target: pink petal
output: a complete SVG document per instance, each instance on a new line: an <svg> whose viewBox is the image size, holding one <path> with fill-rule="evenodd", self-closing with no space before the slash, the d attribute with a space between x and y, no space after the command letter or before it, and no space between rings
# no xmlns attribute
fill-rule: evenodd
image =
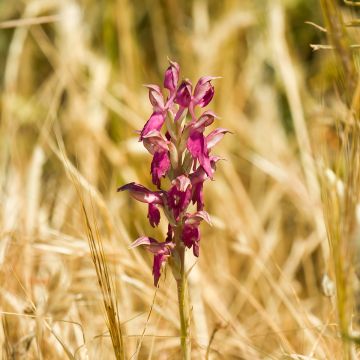
<svg viewBox="0 0 360 360"><path fill-rule="evenodd" d="M193 251L195 256L199 256L199 251L198 244L200 240L200 231L198 227L198 226L185 225L183 229L182 236L182 240L185 246L189 248L193 247ZM195 246L197 249L197 251L195 251Z"/></svg>
<svg viewBox="0 0 360 360"><path fill-rule="evenodd" d="M179 218L179 216L188 206L191 200L191 186L188 186L185 191L180 191L178 187L178 184L174 184L168 192L167 195L167 204L168 206L173 212L174 217L177 222Z"/></svg>
<svg viewBox="0 0 360 360"><path fill-rule="evenodd" d="M143 139L142 139L144 147L153 155L155 152L160 151L168 151L168 142L159 131L155 130L151 130L150 132L143 136Z"/></svg>
<svg viewBox="0 0 360 360"><path fill-rule="evenodd" d="M149 99L151 103L153 106L154 112L160 112L164 111L164 99L159 86L158 85L148 84L143 85L149 89Z"/></svg>
<svg viewBox="0 0 360 360"><path fill-rule="evenodd" d="M204 182L199 182L193 187L192 200L193 204L197 203L197 210L199 211L203 210L204 206L203 184L203 183Z"/></svg>
<svg viewBox="0 0 360 360"><path fill-rule="evenodd" d="M133 242L129 247L130 248L134 248L138 246L145 245L150 245L151 243L158 242L154 239L149 237L143 236Z"/></svg>
<svg viewBox="0 0 360 360"><path fill-rule="evenodd" d="M168 226L168 230L167 233L166 242L171 242L173 238L173 230L171 225L169 222Z"/></svg>
<svg viewBox="0 0 360 360"><path fill-rule="evenodd" d="M172 181L172 184L176 185L177 189L182 192L185 192L190 185L191 185L191 181L190 180L187 176L183 175L181 175Z"/></svg>
<svg viewBox="0 0 360 360"><path fill-rule="evenodd" d="M140 141L142 141L144 137L152 131L155 130L160 131L165 121L165 116L163 112L153 112L149 119L141 131L140 136Z"/></svg>
<svg viewBox="0 0 360 360"><path fill-rule="evenodd" d="M212 84L211 85L211 80L218 78L216 77L206 76L201 78L200 78L198 82L195 87L193 99L193 104L201 106L199 107L204 107L209 104L209 103L212 99L214 94L214 88Z"/></svg>
<svg viewBox="0 0 360 360"><path fill-rule="evenodd" d="M202 167L198 167L193 173L189 175L191 182L193 187L200 183L203 183L207 178L208 180L208 176Z"/></svg>
<svg viewBox="0 0 360 360"><path fill-rule="evenodd" d="M211 164L208 153L207 141L202 133L198 131L191 132L187 142L187 147L189 151L194 158L194 159L198 159L201 165L209 177L212 178L213 174L213 170L212 169Z"/></svg>
<svg viewBox="0 0 360 360"><path fill-rule="evenodd" d="M226 133L232 133L228 130L223 128L218 128L214 130L206 137L207 145L207 149L210 149L216 145L223 137Z"/></svg>
<svg viewBox="0 0 360 360"><path fill-rule="evenodd" d="M165 72L164 81L164 87L167 88L172 94L176 89L178 83L180 67L177 63L169 60L170 64L170 65Z"/></svg>
<svg viewBox="0 0 360 360"><path fill-rule="evenodd" d="M155 286L157 286L161 275L162 264L165 262L168 256L164 254L158 254L154 256L153 267L154 285Z"/></svg>
<svg viewBox="0 0 360 360"><path fill-rule="evenodd" d="M194 187L198 186L197 185L202 183L209 178L207 174L202 167L198 167L193 173L189 175L193 189L193 193L195 191ZM220 160L224 160L224 159L218 156L209 156L210 161L213 172L215 171L216 167L216 163ZM197 209L200 210L202 209Z"/></svg>
<svg viewBox="0 0 360 360"><path fill-rule="evenodd" d="M175 245L174 243L170 242L159 242L155 239L151 237L142 236L133 242L129 247L130 248L134 248L138 246L144 245L148 251L154 254L161 254L159 253L171 254L171 249L173 249Z"/></svg>
<svg viewBox="0 0 360 360"><path fill-rule="evenodd" d="M153 192L148 189L142 185L133 182L122 186L118 188L117 191L129 191L131 196L137 200L141 202L146 203L163 204L163 201L160 195L160 192Z"/></svg>
<svg viewBox="0 0 360 360"><path fill-rule="evenodd" d="M209 215L206 211L202 210L203 211L198 211L195 213L188 216L187 217L185 221L185 224L188 225L199 225L202 220L206 221L207 223L211 225L211 220Z"/></svg>
<svg viewBox="0 0 360 360"><path fill-rule="evenodd" d="M211 125L217 117L214 112L210 111L205 111L196 122L192 125L193 129L200 131L198 132L203 132L207 126Z"/></svg>
<svg viewBox="0 0 360 360"><path fill-rule="evenodd" d="M168 153L167 151L157 151L159 152L155 152L151 165L152 182L159 188L160 188L160 178L165 176L168 171L169 170L171 165Z"/></svg>
<svg viewBox="0 0 360 360"><path fill-rule="evenodd" d="M194 256L199 257L199 242L195 242L193 245L193 252Z"/></svg>
<svg viewBox="0 0 360 360"><path fill-rule="evenodd" d="M184 80L179 87L177 91L175 99L175 103L176 103L183 107L188 107L190 103L192 94L192 85L190 81L188 80Z"/></svg>
<svg viewBox="0 0 360 360"><path fill-rule="evenodd" d="M149 203L148 208L148 216L147 216L152 227L158 226L158 225L160 221L160 212L158 208L155 204Z"/></svg>

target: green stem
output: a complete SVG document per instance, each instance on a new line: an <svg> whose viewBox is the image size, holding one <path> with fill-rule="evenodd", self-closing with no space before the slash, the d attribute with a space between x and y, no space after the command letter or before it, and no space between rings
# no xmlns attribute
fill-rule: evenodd
<svg viewBox="0 0 360 360"><path fill-rule="evenodd" d="M180 324L181 328L180 331L181 343L182 359L187 360L191 360L191 352L190 329L189 302L188 297L187 281L186 277L185 266L185 249L182 245L181 248L179 246L179 252L181 263L180 277L177 281L178 300L179 306Z"/></svg>

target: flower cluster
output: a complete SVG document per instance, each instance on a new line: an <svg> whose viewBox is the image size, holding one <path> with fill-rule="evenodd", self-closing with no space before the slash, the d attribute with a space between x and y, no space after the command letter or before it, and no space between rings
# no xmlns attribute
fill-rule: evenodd
<svg viewBox="0 0 360 360"><path fill-rule="evenodd" d="M196 116L197 109L207 106L214 96L214 88L211 82L215 77L208 76L200 78L194 89L190 81L186 79L178 85L180 68L176 62L171 62L165 73L164 84L168 94L165 99L159 85L145 85L149 90L149 98L153 108L152 114L141 131L139 140L153 157L150 170L153 184L157 187L157 191L152 191L139 184L130 183L120 187L118 191L128 191L132 197L141 202L148 204L148 216L149 222L152 227L158 226L161 217L160 209L162 209L168 221L168 230L166 240L161 242L149 237L141 237L134 242L131 247L142 245L154 254L153 273L155 287L158 283L162 266L170 256L176 257L176 252L185 247L192 248L194 256L199 256L200 231L199 226L202 220L210 222L210 217L204 209L203 184L208 179L213 179L216 163L220 158L211 154L212 149L229 130L218 128L205 135L205 128L212 124L217 117L212 111L205 111L200 116ZM169 189L164 190L161 183L166 176L170 181ZM188 212L192 202L196 207L196 211Z"/></svg>

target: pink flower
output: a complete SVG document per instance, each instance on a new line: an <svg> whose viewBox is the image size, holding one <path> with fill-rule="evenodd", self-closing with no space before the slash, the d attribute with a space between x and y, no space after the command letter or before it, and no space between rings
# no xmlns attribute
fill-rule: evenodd
<svg viewBox="0 0 360 360"><path fill-rule="evenodd" d="M147 216L149 220L151 226L154 227L158 225L160 220L160 212L157 205L163 205L162 192L153 192L141 185L133 182L125 185L121 187L119 187L117 191L129 191L131 196L135 199L141 202L149 204L148 209L148 214Z"/></svg>
<svg viewBox="0 0 360 360"><path fill-rule="evenodd" d="M175 103L176 103L185 108L188 107L191 101L192 95L192 85L190 81L186 79L185 79L178 88L175 99Z"/></svg>
<svg viewBox="0 0 360 360"><path fill-rule="evenodd" d="M198 211L203 210L204 206L203 189L203 185L204 181L208 179L210 177L208 175L202 167L198 167L196 171L195 171L189 176L192 186L192 202L193 204L197 203L197 209ZM219 157L213 156L209 156L211 166L213 173L215 170L216 162L222 159Z"/></svg>
<svg viewBox="0 0 360 360"><path fill-rule="evenodd" d="M151 164L151 168L152 180L153 184L160 188L161 183L160 180L161 177L165 177L166 174L170 168L171 165L168 153L167 151L158 151L153 154L155 155L154 156Z"/></svg>
<svg viewBox="0 0 360 360"><path fill-rule="evenodd" d="M149 84L143 85L149 89L149 99L153 107L154 112L162 112L165 110L164 99L159 86L157 85Z"/></svg>
<svg viewBox="0 0 360 360"><path fill-rule="evenodd" d="M169 141L163 137L163 136L160 132L156 130L153 130L144 135L142 140L144 147L148 150L150 154L154 155L156 153L154 152L164 151L168 151L168 145Z"/></svg>
<svg viewBox="0 0 360 360"><path fill-rule="evenodd" d="M149 119L144 126L140 133L140 137L139 141L142 141L144 137L152 131L155 130L160 131L165 121L165 116L164 112L153 112Z"/></svg>
<svg viewBox="0 0 360 360"><path fill-rule="evenodd" d="M150 203L148 205L148 214L147 216L149 220L150 225L153 227L158 226L158 225L160 221L160 212L156 204Z"/></svg>
<svg viewBox="0 0 360 360"><path fill-rule="evenodd" d="M182 175L174 179L172 183L173 185L170 189L167 194L167 205L173 212L174 217L177 222L179 220L179 216L188 206L191 200L191 183L189 179L184 175Z"/></svg>
<svg viewBox="0 0 360 360"><path fill-rule="evenodd" d="M170 92L170 94L173 94L177 87L178 82L179 78L179 72L180 68L178 64L175 62L169 61L170 65L165 72L164 81L164 87L168 89Z"/></svg>
<svg viewBox="0 0 360 360"><path fill-rule="evenodd" d="M183 227L182 236L182 240L185 246L189 248L193 247L193 252L194 256L198 257L199 256L199 252L200 232L199 227L195 225L186 225Z"/></svg>
<svg viewBox="0 0 360 360"><path fill-rule="evenodd" d="M204 220L210 224L211 224L210 216L207 212L203 211L199 211L193 214L186 214L185 219L184 225L182 233L182 240L185 246L189 248L193 247L193 252L194 256L199 257L199 251L200 233L199 226L201 221Z"/></svg>
<svg viewBox="0 0 360 360"><path fill-rule="evenodd" d="M223 137L226 133L232 133L228 130L223 128L218 128L214 130L206 137L207 144L207 148L210 149L216 145Z"/></svg>
<svg viewBox="0 0 360 360"><path fill-rule="evenodd" d="M171 254L172 249L174 248L175 244L171 242L160 242L150 237L146 237L144 236L139 238L130 245L130 248L134 248L138 246L143 245L149 251L154 254L153 268L154 284L156 287L158 284L158 282L161 275L161 270L162 266L167 260L167 259Z"/></svg>
<svg viewBox="0 0 360 360"><path fill-rule="evenodd" d="M133 182L122 186L117 189L118 192L123 191L129 191L131 196L135 199L141 202L146 203L150 203L163 205L162 195L161 197L162 192L158 191L159 192L154 192L148 189L142 185L134 182Z"/></svg>
<svg viewBox="0 0 360 360"><path fill-rule="evenodd" d="M204 203L203 186L203 182L200 182L193 186L192 199L193 204L197 203L197 210L200 211L204 209Z"/></svg>
<svg viewBox="0 0 360 360"><path fill-rule="evenodd" d="M191 128L200 132L204 132L205 128L206 127L212 124L217 117L214 112L210 111L205 111L196 122L191 123Z"/></svg>
<svg viewBox="0 0 360 360"><path fill-rule="evenodd" d="M211 85L211 80L218 78L216 77L206 76L201 78L200 78L198 82L195 87L194 93L193 100L194 105L199 105L200 107L204 107L209 104L212 99L214 95L214 88L212 84Z"/></svg>
<svg viewBox="0 0 360 360"><path fill-rule="evenodd" d="M174 234L172 227L170 223L169 222L168 227L167 236L165 241L167 242L171 242L173 239L173 232Z"/></svg>
<svg viewBox="0 0 360 360"><path fill-rule="evenodd" d="M196 161L196 158L202 167L210 178L214 177L213 176L213 170L212 170L209 156L207 143L206 139L203 134L199 131L190 131L190 135L187 142L187 147L190 153Z"/></svg>
<svg viewBox="0 0 360 360"><path fill-rule="evenodd" d="M174 256L174 265L172 269L177 280L177 263L184 252L184 247L191 248L195 256L199 256L200 232L200 223L204 220L210 223L210 217L204 210L204 182L208 179L213 177L219 157L210 155L212 149L223 137L229 130L218 128L205 135L205 130L214 122L217 117L213 111L204 111L199 118L196 114L196 106L203 108L210 103L214 95L214 87L211 82L216 77L206 76L199 79L194 89L191 82L187 79L183 80L178 87L180 68L176 62L169 61L169 65L165 72L163 84L168 93L167 98L163 97L163 90L157 85L145 85L149 90L149 99L153 108L152 113L140 133L140 140L152 156L151 167L150 171L153 184L157 186L158 191L152 191L139 184L131 183L120 187L118 191L128 191L132 197L141 202L149 204L147 217L151 226L155 227L159 225L162 211L169 222L165 242L159 242L152 238L144 236L136 240L130 247L142 245L149 251L154 254L153 269L154 283L157 287L161 275L161 271L169 256ZM161 191L162 181L166 176L172 183L166 191ZM197 211L190 214L188 209L191 202L196 205Z"/></svg>

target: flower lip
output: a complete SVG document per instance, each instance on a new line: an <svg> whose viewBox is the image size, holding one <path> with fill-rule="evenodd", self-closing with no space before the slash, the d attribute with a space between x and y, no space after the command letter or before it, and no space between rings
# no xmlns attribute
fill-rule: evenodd
<svg viewBox="0 0 360 360"><path fill-rule="evenodd" d="M198 160L202 167L210 178L213 178L213 171L209 157L208 147L207 144L207 140L204 136L203 133L197 130L190 131L190 135L187 141L187 148L193 158Z"/></svg>
<svg viewBox="0 0 360 360"><path fill-rule="evenodd" d="M153 184L160 188L161 182L160 178L165 177L171 166L171 165L169 156L168 151L161 150L163 151L158 151L154 153L154 155L153 159L151 163L151 170L152 180Z"/></svg>
<svg viewBox="0 0 360 360"><path fill-rule="evenodd" d="M194 256L198 257L199 255L199 251L200 233L199 226L195 225L185 225L183 229L181 237L183 242L185 246L189 248L193 247L193 252Z"/></svg>
<svg viewBox="0 0 360 360"><path fill-rule="evenodd" d="M152 114L144 126L140 133L140 137L139 141L142 141L144 137L145 136L149 133L154 130L160 131L165 121L165 114L162 112L153 112Z"/></svg>
<svg viewBox="0 0 360 360"><path fill-rule="evenodd" d="M128 248L134 248L141 245L145 246L147 250L154 254L153 268L154 284L157 287L161 272L162 264L166 262L168 257L171 255L171 252L175 245L173 242L160 242L150 237L142 236L133 242Z"/></svg>
<svg viewBox="0 0 360 360"><path fill-rule="evenodd" d="M150 225L153 227L158 226L160 221L160 212L156 204L150 203L148 205L148 214L147 216L149 220Z"/></svg>
<svg viewBox="0 0 360 360"><path fill-rule="evenodd" d="M161 192L160 191L156 192L151 191L142 185L134 182L132 182L122 186L117 189L117 192L124 191L129 191L131 196L137 200L144 203L150 203L163 205L163 201L162 199Z"/></svg>

